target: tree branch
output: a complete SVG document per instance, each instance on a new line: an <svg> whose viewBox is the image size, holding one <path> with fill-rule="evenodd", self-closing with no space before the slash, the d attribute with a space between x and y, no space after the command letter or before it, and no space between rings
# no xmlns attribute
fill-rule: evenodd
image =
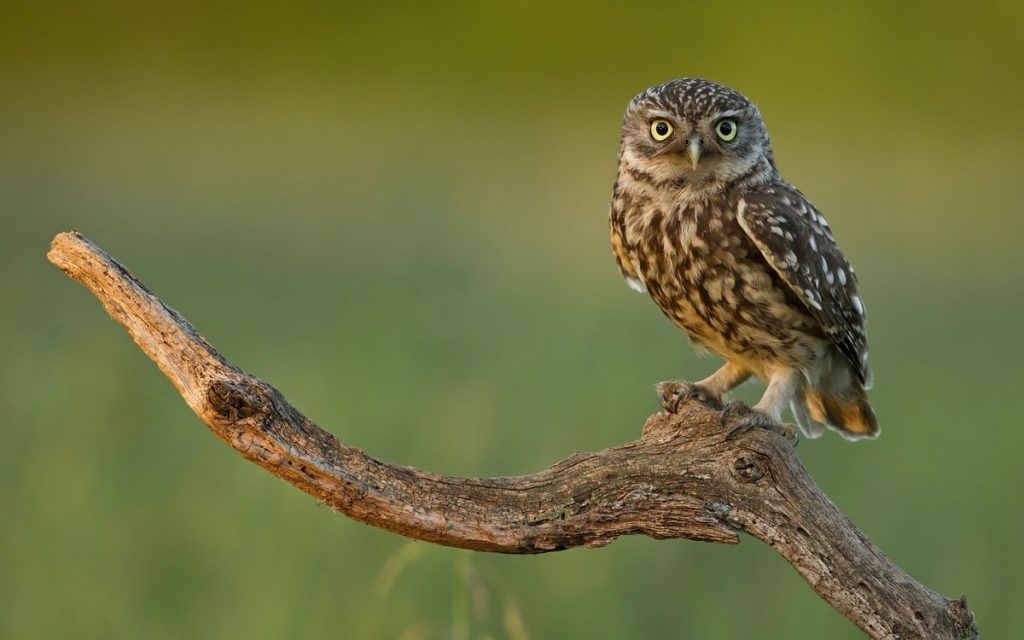
<svg viewBox="0 0 1024 640"><path fill-rule="evenodd" d="M757 429L727 441L718 414L694 403L674 415L656 414L647 419L640 439L596 453L579 453L539 473L521 477L473 478L443 477L408 467L387 464L343 443L301 414L274 388L228 363L182 316L164 304L121 265L80 234L73 232L56 235L48 255L51 262L90 290L170 380L200 419L218 436L245 457L351 518L409 537L472 550L522 554L542 553L579 546L600 547L623 535L642 534L658 539L678 538L735 544L742 530L767 543L789 561L819 595L872 638L977 638L978 630L964 599L950 601L921 585L893 563L858 530L814 483L789 445L777 435Z"/></svg>

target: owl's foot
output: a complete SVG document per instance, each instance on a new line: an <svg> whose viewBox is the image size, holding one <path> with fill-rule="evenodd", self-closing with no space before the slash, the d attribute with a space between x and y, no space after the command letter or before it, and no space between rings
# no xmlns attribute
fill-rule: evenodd
<svg viewBox="0 0 1024 640"><path fill-rule="evenodd" d="M764 429L778 434L795 446L800 442L799 431L792 425L779 423L766 413L752 408L739 400L735 399L727 403L722 410L722 425L729 427L726 438L730 439L739 434L755 428Z"/></svg>
<svg viewBox="0 0 1024 640"><path fill-rule="evenodd" d="M666 381L657 384L657 392L660 404L666 412L674 414L678 412L679 407L692 400L696 400L711 408L718 409L722 407L722 398L705 387L685 381Z"/></svg>

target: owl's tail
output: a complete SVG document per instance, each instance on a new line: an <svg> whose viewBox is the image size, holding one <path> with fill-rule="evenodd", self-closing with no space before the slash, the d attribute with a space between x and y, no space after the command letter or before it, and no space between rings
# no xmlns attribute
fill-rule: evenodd
<svg viewBox="0 0 1024 640"><path fill-rule="evenodd" d="M791 405L795 417L804 434L811 438L817 438L822 434L826 426L836 431L845 438L852 440L877 437L880 431L876 416L868 401L866 393L861 383L849 375L832 375L817 388L813 387L806 383L796 390Z"/></svg>

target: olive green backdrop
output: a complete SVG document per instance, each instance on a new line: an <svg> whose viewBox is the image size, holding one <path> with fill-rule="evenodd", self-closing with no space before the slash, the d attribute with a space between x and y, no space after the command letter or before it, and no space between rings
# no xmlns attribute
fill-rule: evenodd
<svg viewBox="0 0 1024 640"><path fill-rule="evenodd" d="M862 280L877 383L870 396L883 426L879 441L851 444L830 433L798 448L803 461L837 504L910 574L948 597L966 593L984 634L1006 638L1018 629L1022 598L1021 417L1024 218L1021 209L1024 4L980 3L768 3L581 4L280 4L0 2L0 451L0 636L100 638L856 638L856 629L816 597L784 560L750 537L735 547L629 537L604 548L530 557L482 555L419 544L349 521L245 461L206 431L168 383L87 293L45 262L48 241L56 232L77 228L122 261L236 363L280 388L300 409L344 440L389 461L462 476L533 472L578 450L594 450L634 438L656 405L652 384L665 378L705 376L717 363L698 358L649 300L628 291L613 264L605 227L621 113L635 92L675 77L695 74L733 85L757 101L768 123L782 172L821 207Z"/></svg>

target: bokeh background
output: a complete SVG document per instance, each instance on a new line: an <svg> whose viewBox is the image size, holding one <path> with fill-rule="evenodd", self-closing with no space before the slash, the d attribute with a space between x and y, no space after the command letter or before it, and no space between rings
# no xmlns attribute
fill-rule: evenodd
<svg viewBox="0 0 1024 640"><path fill-rule="evenodd" d="M635 92L675 77L697 74L735 86L758 102L769 125L781 170L822 208L863 283L877 384L871 398L883 425L879 441L851 445L831 433L798 449L819 484L876 543L918 580L949 597L966 594L985 635L1009 638L1020 626L1023 511L1020 507L1024 216L1021 207L1024 3L978 1L970 3L615 3L214 3L0 2L0 403L3 413L0 477L0 636L102 638L855 638L859 632L818 598L778 555L750 537L735 547L629 537L604 548L525 558L475 554L416 543L347 520L245 461L205 430L166 381L90 295L45 262L51 236L77 228L121 260L237 364L269 381L324 428L386 460L459 476L532 473L574 451L598 449L632 439L655 407L654 382L706 375L717 363L697 358L650 301L627 290L613 264L605 228L621 112ZM751 383L740 394L755 399L761 386Z"/></svg>

